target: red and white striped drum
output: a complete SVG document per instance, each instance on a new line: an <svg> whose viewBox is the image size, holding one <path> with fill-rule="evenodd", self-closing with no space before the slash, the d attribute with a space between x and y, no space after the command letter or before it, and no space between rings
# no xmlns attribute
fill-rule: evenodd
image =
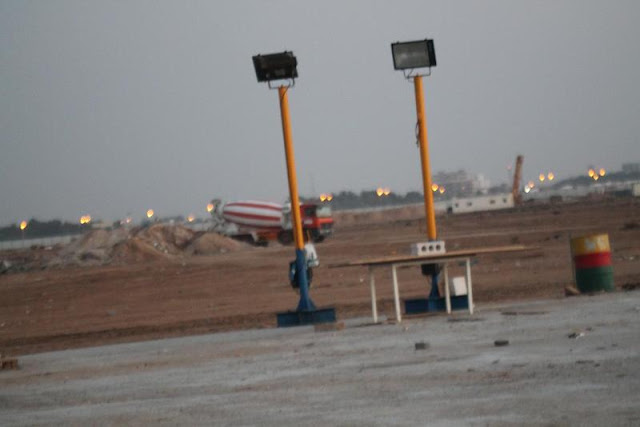
<svg viewBox="0 0 640 427"><path fill-rule="evenodd" d="M222 215L225 220L243 226L258 229L281 229L283 224L283 206L277 203L260 201L247 200L245 201L236 201L225 204L222 209Z"/></svg>

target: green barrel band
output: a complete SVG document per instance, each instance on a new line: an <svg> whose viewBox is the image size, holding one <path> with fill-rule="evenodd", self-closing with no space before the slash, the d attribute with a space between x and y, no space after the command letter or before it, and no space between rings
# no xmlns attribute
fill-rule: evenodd
<svg viewBox="0 0 640 427"><path fill-rule="evenodd" d="M615 290L613 275L613 268L610 266L604 266L602 267L598 267L579 269L575 269L575 274L576 284L579 290L583 293L587 293L603 291L611 292Z"/></svg>

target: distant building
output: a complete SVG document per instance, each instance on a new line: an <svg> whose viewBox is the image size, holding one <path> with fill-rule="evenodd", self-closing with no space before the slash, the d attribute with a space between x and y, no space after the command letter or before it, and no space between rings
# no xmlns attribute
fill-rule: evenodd
<svg viewBox="0 0 640 427"><path fill-rule="evenodd" d="M495 194L493 195L451 199L448 203L447 208L447 213L461 213L476 212L494 210L513 208L514 204L513 196L510 192L503 194Z"/></svg>
<svg viewBox="0 0 640 427"><path fill-rule="evenodd" d="M448 196L467 196L487 193L490 186L490 181L481 174L470 174L464 170L459 170L455 172L439 172L432 177L432 182L445 189Z"/></svg>
<svg viewBox="0 0 640 427"><path fill-rule="evenodd" d="M622 164L622 172L625 173L640 173L640 163L624 163L626 164Z"/></svg>

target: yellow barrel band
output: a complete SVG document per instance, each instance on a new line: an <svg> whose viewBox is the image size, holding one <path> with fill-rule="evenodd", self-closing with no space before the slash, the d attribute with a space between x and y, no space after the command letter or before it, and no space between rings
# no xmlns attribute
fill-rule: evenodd
<svg viewBox="0 0 640 427"><path fill-rule="evenodd" d="M610 252L610 247L608 234L598 234L596 235L592 235L574 238L571 239L571 250L574 255L585 255L604 252Z"/></svg>

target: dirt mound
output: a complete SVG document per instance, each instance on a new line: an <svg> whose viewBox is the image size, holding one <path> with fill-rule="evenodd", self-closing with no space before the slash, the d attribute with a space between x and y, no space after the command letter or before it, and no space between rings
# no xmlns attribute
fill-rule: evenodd
<svg viewBox="0 0 640 427"><path fill-rule="evenodd" d="M164 259L183 254L185 250L198 234L190 229L181 225L155 224L149 227L121 228L110 230L94 230L85 234L62 249L57 257L49 262L48 267L61 267L67 265L79 265L83 266L108 264L112 262L134 262Z"/></svg>
<svg viewBox="0 0 640 427"><path fill-rule="evenodd" d="M170 255L159 250L150 243L138 238L133 238L120 243L113 248L110 255L109 260L113 262L138 262L151 261L170 258Z"/></svg>
<svg viewBox="0 0 640 427"><path fill-rule="evenodd" d="M72 255L78 255L85 252L96 251L107 251L117 244L127 239L129 234L126 229L116 229L114 230L94 230L87 233L78 239L73 241L64 248L61 252L61 256Z"/></svg>
<svg viewBox="0 0 640 427"><path fill-rule="evenodd" d="M181 258L186 256L209 255L240 251L251 246L213 232L197 232L182 225L166 224L154 224L148 227L118 228L110 230L94 230L87 233L63 247L48 251L24 250L12 258L2 259L1 271L5 273L11 271L26 271L47 268L63 268L67 266L95 266L116 263L120 264Z"/></svg>
<svg viewBox="0 0 640 427"><path fill-rule="evenodd" d="M143 228L133 235L133 239L135 239L142 243L149 245L153 248L162 253L176 255L181 254L184 249L193 241L197 233L190 229L181 225L174 225L156 224L147 228Z"/></svg>
<svg viewBox="0 0 640 427"><path fill-rule="evenodd" d="M185 251L186 252L193 255L211 255L220 253L233 252L248 248L249 245L232 239L213 232L209 232L201 235L194 240Z"/></svg>
<svg viewBox="0 0 640 427"><path fill-rule="evenodd" d="M117 229L115 230L94 230L85 234L80 238L73 241L61 250L58 257L50 261L49 266L101 264L108 262L111 256L112 249L117 245L128 239L130 233L125 229Z"/></svg>

